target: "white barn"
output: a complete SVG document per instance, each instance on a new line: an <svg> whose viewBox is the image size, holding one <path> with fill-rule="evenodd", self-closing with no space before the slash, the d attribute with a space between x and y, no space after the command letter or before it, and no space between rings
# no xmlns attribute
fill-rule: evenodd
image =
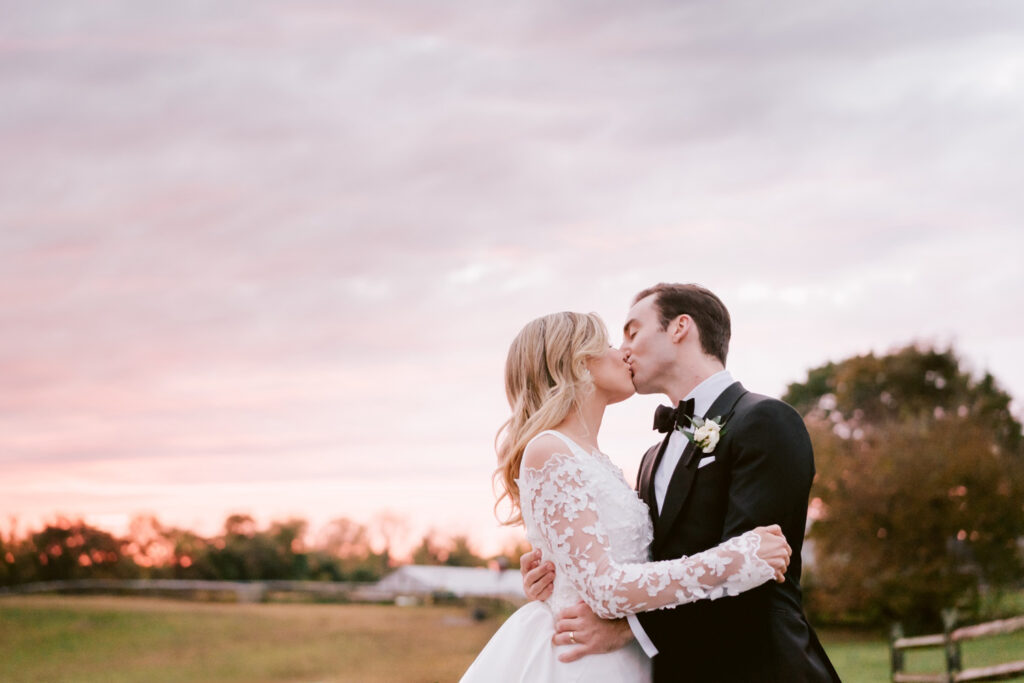
<svg viewBox="0 0 1024 683"><path fill-rule="evenodd" d="M484 568L437 566L408 565L400 567L379 581L373 588L373 593L385 596L423 596L438 593L445 593L460 597L497 597L517 599L525 599L519 570L495 570Z"/></svg>

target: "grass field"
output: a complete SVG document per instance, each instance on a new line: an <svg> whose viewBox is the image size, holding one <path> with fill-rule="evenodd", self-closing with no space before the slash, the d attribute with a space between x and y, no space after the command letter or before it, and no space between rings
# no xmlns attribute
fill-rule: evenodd
<svg viewBox="0 0 1024 683"><path fill-rule="evenodd" d="M227 683L314 682L409 682L456 681L501 622L496 618L474 623L465 607L401 607L365 605L271 604L248 605L187 602L147 598L34 596L0 598L0 682L46 682L117 683L126 681ZM826 631L819 634L845 683L875 683L889 679L888 648L881 637ZM1024 634L1019 634L967 644L964 654L967 667L1024 657ZM926 653L910 653L910 670L942 669L941 652Z"/></svg>

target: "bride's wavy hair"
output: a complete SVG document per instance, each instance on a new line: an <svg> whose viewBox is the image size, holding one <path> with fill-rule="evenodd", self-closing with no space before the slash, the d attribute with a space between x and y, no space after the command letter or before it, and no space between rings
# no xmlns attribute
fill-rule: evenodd
<svg viewBox="0 0 1024 683"><path fill-rule="evenodd" d="M512 342L505 365L505 387L512 414L498 431L495 440L498 464L494 477L502 489L495 505L495 513L503 525L514 525L522 522L519 493L517 482L525 447L534 436L561 423L573 407L593 390L593 380L586 366L586 359L602 354L608 347L608 334L602 319L595 313L559 312L533 320L524 327ZM508 517L502 520L497 510L506 498L511 507Z"/></svg>

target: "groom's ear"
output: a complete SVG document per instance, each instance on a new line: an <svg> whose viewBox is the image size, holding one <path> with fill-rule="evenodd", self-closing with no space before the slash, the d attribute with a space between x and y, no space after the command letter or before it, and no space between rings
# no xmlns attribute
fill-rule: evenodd
<svg viewBox="0 0 1024 683"><path fill-rule="evenodd" d="M694 322L692 318L686 314L681 314L674 319L669 323L668 330L673 343L679 343L683 341L693 328Z"/></svg>

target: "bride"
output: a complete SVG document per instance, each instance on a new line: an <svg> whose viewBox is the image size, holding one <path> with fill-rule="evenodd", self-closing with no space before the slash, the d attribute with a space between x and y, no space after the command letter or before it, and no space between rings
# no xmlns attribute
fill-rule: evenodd
<svg viewBox="0 0 1024 683"><path fill-rule="evenodd" d="M650 661L635 641L621 649L568 662L557 661L561 645L554 645L555 613L582 600L600 617L610 618L738 594L773 579L782 580L791 551L777 526L757 528L691 557L657 562L647 561L653 530L648 510L619 470L598 448L597 437L605 408L634 394L631 373L622 353L610 346L606 329L598 315L566 312L544 316L527 324L513 341L506 361L505 382L512 415L499 432L497 478L512 510L506 524L524 524L528 541L556 566L554 589L548 600L530 602L508 618L463 676L463 683L502 681L644 683L650 680Z"/></svg>

